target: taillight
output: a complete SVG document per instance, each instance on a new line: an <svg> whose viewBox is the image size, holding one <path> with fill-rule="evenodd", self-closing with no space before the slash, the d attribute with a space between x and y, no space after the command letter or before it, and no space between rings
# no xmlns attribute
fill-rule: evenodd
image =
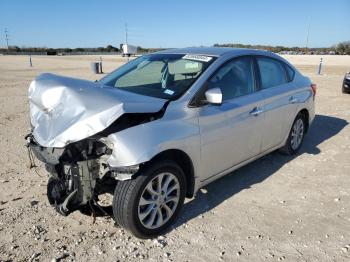
<svg viewBox="0 0 350 262"><path fill-rule="evenodd" d="M313 94L313 98L315 98L317 87L317 86L314 82L313 84L312 82L311 87Z"/></svg>

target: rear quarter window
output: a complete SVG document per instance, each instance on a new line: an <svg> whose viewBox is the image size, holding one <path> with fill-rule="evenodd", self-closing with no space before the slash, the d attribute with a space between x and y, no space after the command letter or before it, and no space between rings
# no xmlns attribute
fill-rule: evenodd
<svg viewBox="0 0 350 262"><path fill-rule="evenodd" d="M293 80L295 75L295 70L287 64L285 64L285 67L288 79L289 82Z"/></svg>

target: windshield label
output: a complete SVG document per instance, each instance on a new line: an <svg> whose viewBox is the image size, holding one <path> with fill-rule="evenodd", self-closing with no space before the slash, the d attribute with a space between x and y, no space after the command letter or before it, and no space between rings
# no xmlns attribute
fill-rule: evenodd
<svg viewBox="0 0 350 262"><path fill-rule="evenodd" d="M174 91L169 89L166 89L164 92L165 94L172 95L174 94Z"/></svg>
<svg viewBox="0 0 350 262"><path fill-rule="evenodd" d="M182 57L182 59L194 60L196 61L209 62L212 58L212 57L200 55L184 55L186 56Z"/></svg>

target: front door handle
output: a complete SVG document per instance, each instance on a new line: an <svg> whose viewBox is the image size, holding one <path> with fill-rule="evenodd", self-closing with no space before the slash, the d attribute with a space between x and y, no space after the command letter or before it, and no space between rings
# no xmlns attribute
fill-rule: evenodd
<svg viewBox="0 0 350 262"><path fill-rule="evenodd" d="M293 104L298 102L298 99L293 96L292 95L289 99L289 102Z"/></svg>
<svg viewBox="0 0 350 262"><path fill-rule="evenodd" d="M261 108L255 107L252 111L251 110L249 114L255 116L257 116L261 114L262 112L263 114L263 110L259 109Z"/></svg>

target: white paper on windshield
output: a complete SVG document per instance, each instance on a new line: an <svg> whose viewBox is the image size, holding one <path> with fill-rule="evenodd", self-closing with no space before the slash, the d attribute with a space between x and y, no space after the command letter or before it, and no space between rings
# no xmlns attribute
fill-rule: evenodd
<svg viewBox="0 0 350 262"><path fill-rule="evenodd" d="M166 89L164 92L165 94L172 95L174 94L174 91L169 89Z"/></svg>
<svg viewBox="0 0 350 262"><path fill-rule="evenodd" d="M209 62L212 58L212 57L200 55L184 55L186 56L182 57L182 59L194 60L195 61Z"/></svg>

